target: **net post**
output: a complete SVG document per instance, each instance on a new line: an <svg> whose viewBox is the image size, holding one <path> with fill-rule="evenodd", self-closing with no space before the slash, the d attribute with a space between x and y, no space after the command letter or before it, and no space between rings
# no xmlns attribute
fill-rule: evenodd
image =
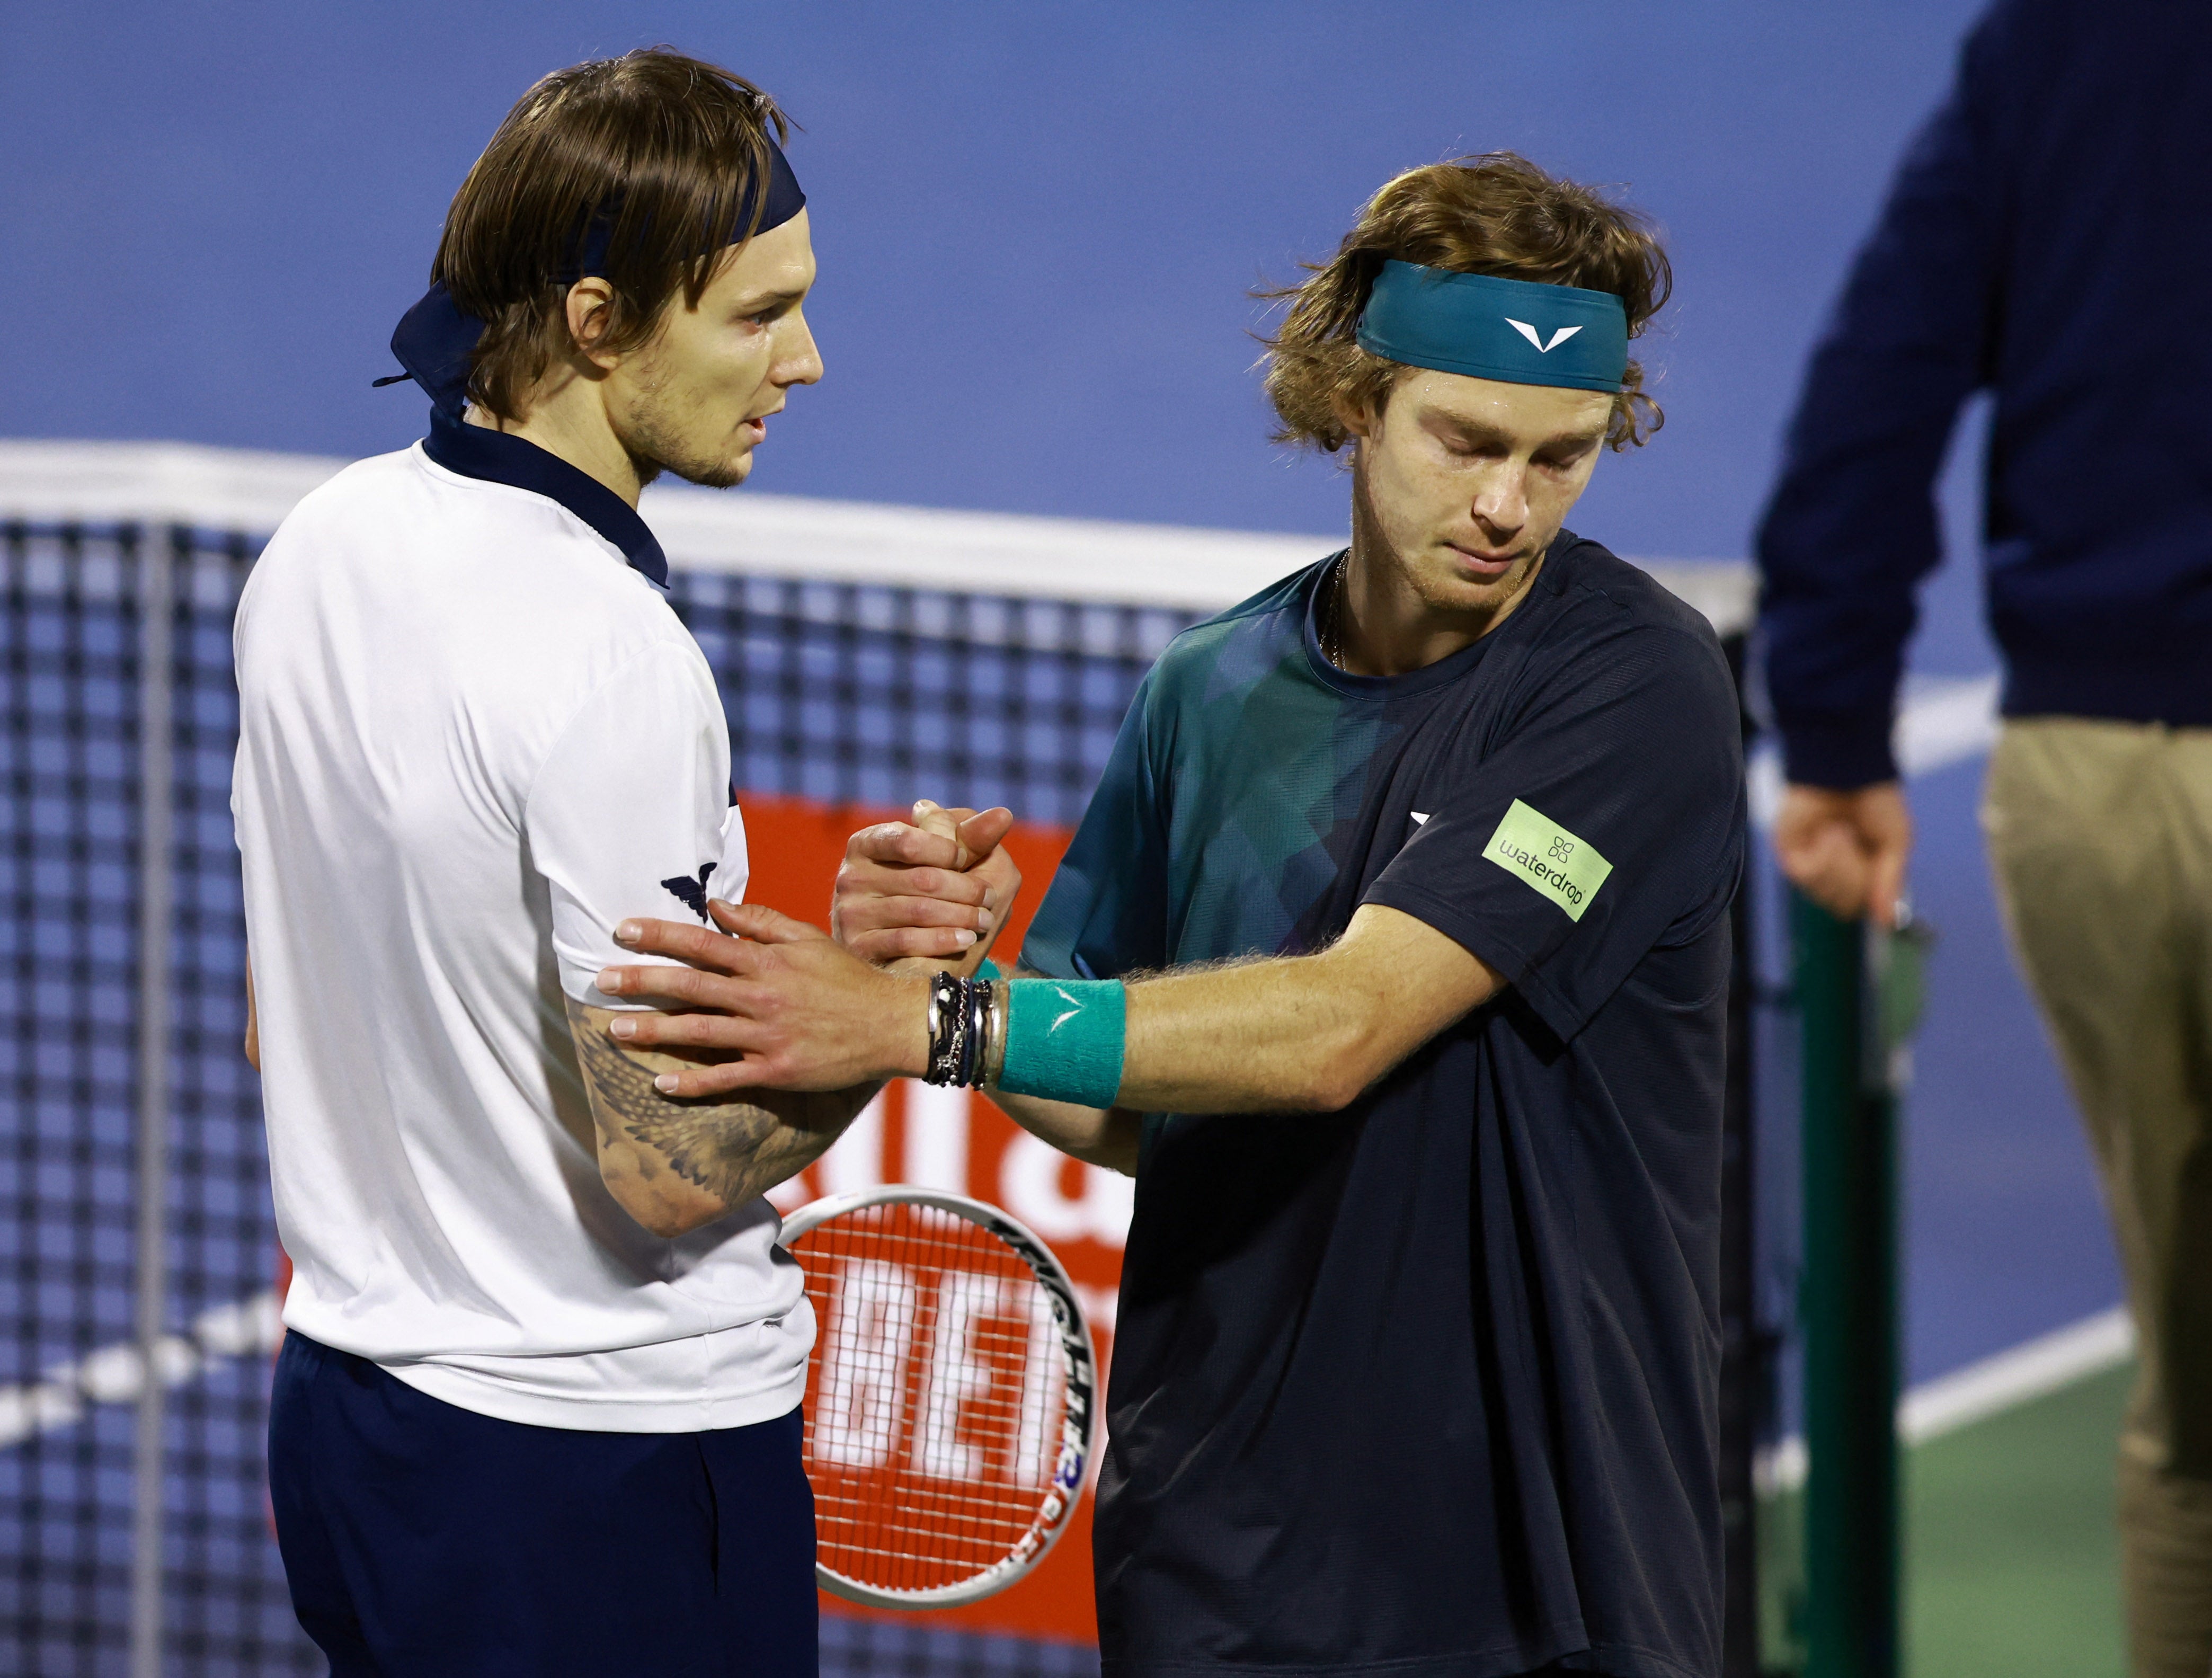
<svg viewBox="0 0 2212 1678"><path fill-rule="evenodd" d="M1802 1031L1806 1438L1809 1460L1805 1499L1808 1678L1893 1678L1899 1669L1899 1558L1896 1112L1902 1064L1901 1041L1892 1043L1886 985L1893 940L1870 922L1841 920L1793 891L1791 921Z"/></svg>
<svg viewBox="0 0 2212 1678"><path fill-rule="evenodd" d="M139 1384L135 1416L129 1657L130 1678L160 1678L162 1665L165 1390L162 1351L167 1310L167 1107L173 840L173 701L176 537L170 533L142 539L137 554L139 612L137 1017L135 1189L135 1336Z"/></svg>

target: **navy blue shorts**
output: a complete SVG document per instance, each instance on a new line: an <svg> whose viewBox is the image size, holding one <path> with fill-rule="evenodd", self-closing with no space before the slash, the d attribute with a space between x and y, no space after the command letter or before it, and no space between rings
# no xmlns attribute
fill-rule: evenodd
<svg viewBox="0 0 2212 1678"><path fill-rule="evenodd" d="M689 1434L605 1433L528 1426L480 1415L419 1393L368 1361L289 1333L278 1359L270 1420L269 1476L281 1550L298 1619L343 1678L817 1678L818 1663L813 1501L802 1467L800 1414L750 1426Z"/></svg>

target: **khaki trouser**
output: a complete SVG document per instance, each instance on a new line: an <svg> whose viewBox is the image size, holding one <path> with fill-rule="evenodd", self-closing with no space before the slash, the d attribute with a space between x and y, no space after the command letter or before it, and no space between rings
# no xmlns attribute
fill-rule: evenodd
<svg viewBox="0 0 2212 1678"><path fill-rule="evenodd" d="M2062 719L2008 721L1991 760L1983 812L2002 908L2017 957L2046 1018L2087 1125L2122 1260L2139 1345L2138 1374L2120 1442L2119 1507L2124 1590L2135 1678L2204 1678L2212 1669L2212 731Z"/></svg>

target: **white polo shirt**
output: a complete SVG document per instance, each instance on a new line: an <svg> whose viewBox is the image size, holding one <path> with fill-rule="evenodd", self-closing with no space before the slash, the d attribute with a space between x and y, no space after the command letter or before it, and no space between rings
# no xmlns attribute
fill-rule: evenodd
<svg viewBox="0 0 2212 1678"><path fill-rule="evenodd" d="M248 580L235 621L241 723L234 787L278 1231L295 1267L283 1320L309 1338L370 1359L410 1385L464 1408L520 1422L586 1430L666 1432L743 1426L783 1415L800 1401L814 1319L765 1200L676 1240L655 1237L620 1208L602 1183L562 997L615 1006L592 982L602 965L632 959L610 936L624 916L693 915L702 892L737 899L748 873L743 826L730 797L727 728L705 659L649 577L666 575L658 545L631 509L584 474L520 440L441 420L423 445L353 465L307 497L283 524Z"/></svg>

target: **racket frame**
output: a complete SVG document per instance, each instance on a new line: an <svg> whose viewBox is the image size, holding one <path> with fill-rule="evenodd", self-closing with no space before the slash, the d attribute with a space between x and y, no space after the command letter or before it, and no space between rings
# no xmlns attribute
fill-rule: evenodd
<svg viewBox="0 0 2212 1678"><path fill-rule="evenodd" d="M778 1243L787 1248L832 1219L874 1206L900 1204L931 1207L976 1225L1012 1248L1052 1302L1065 1370L1065 1407L1060 1450L1051 1480L1029 1530L1007 1555L970 1578L948 1584L911 1590L870 1585L837 1572L817 1558L817 1584L830 1595L866 1606L903 1609L938 1608L979 1601L1003 1590L1035 1569L1068 1528L1083 1493L1096 1445L1099 1410L1094 1344L1071 1278L1050 1248L1026 1226L1000 1209L969 1196L907 1184L887 1184L817 1199L784 1218Z"/></svg>

